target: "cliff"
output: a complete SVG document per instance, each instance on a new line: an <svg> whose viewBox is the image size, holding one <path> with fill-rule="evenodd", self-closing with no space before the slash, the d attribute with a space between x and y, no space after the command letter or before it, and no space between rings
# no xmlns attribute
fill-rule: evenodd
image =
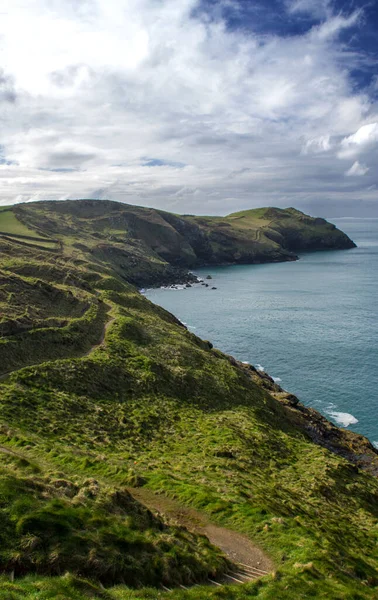
<svg viewBox="0 0 378 600"><path fill-rule="evenodd" d="M78 256L83 255L101 262L107 262L129 282L142 286L168 283L187 276L187 270L203 265L274 262L296 260L298 251L353 248L354 244L345 234L323 219L310 217L292 208L286 210L274 208L256 209L223 217L207 217L181 216L157 210L106 201L82 200L74 201L30 203L13 207L13 213L26 227L58 240Z"/></svg>

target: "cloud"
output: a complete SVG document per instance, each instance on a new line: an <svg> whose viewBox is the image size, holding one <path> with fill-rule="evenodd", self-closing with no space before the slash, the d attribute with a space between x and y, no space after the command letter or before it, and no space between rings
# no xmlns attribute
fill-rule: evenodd
<svg viewBox="0 0 378 600"><path fill-rule="evenodd" d="M341 141L339 155L340 158L350 158L356 156L377 145L378 141L378 122L374 122L362 126L353 134L346 137Z"/></svg>
<svg viewBox="0 0 378 600"><path fill-rule="evenodd" d="M15 163L26 168L31 168L51 170L67 170L84 168L90 162L98 162L102 159L101 150L94 145L89 144L76 139L69 139L63 128L51 129L37 127L25 132L21 132L9 137L8 141L7 158Z"/></svg>
<svg viewBox="0 0 378 600"><path fill-rule="evenodd" d="M187 212L220 213L260 204L300 204L319 197L336 201L356 194L357 178L345 178L344 159L362 151L362 166L374 160L374 142L361 144L354 137L369 123L374 123L378 112L374 97L356 89L349 77L360 58L338 37L361 26L360 13L334 15L329 2L291 2L286 19L302 19L305 12L315 19L306 31L291 35L268 34L259 30L257 19L237 27L230 27L224 10L234 8L242 19L243 3L224 2L217 13L206 14L206 5L195 0L86 0L62 3L57 0L13 0L3 12L0 27L4 63L7 67L7 76L0 75L0 88L11 92L1 116L4 163L0 165L0 203L48 198L103 197ZM360 195L373 198L375 191L363 188ZM371 168L367 177L372 187L375 170Z"/></svg>
<svg viewBox="0 0 378 600"><path fill-rule="evenodd" d="M301 13L306 13L316 18L322 18L327 16L331 14L330 0L290 0L287 2L288 12L292 14Z"/></svg>
<svg viewBox="0 0 378 600"><path fill-rule="evenodd" d="M357 160L345 174L347 176L362 176L366 174L369 170L369 168L362 164L360 164Z"/></svg>
<svg viewBox="0 0 378 600"><path fill-rule="evenodd" d="M78 88L90 79L90 70L88 66L84 64L73 64L61 69L51 72L50 77L51 82L56 86L62 89Z"/></svg>
<svg viewBox="0 0 378 600"><path fill-rule="evenodd" d="M332 149L332 144L331 140L330 135L323 135L316 138L310 139L306 141L302 150L302 154L327 152Z"/></svg>
<svg viewBox="0 0 378 600"><path fill-rule="evenodd" d="M349 14L337 13L333 12L331 0L287 0L287 6L289 14L301 14L318 22L312 29L312 35L322 40L326 40L338 35L344 30L356 25L362 19L364 14L362 9L357 9Z"/></svg>
<svg viewBox="0 0 378 600"><path fill-rule="evenodd" d="M287 0L286 4L287 8L289 14L307 18L322 20L332 16L331 1L329 0Z"/></svg>
<svg viewBox="0 0 378 600"><path fill-rule="evenodd" d="M14 103L16 100L16 94L14 88L14 83L11 77L6 75L2 69L0 69L0 103Z"/></svg>
<svg viewBox="0 0 378 600"><path fill-rule="evenodd" d="M356 25L358 21L362 16L363 12L359 10L354 12L350 16L346 17L340 14L332 17L326 20L319 25L313 28L312 33L313 37L318 39L322 41L326 41L333 38L338 35L344 30Z"/></svg>

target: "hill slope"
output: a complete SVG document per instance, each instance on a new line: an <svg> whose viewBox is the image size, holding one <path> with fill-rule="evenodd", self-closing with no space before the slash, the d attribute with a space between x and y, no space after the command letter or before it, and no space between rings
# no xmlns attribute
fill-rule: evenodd
<svg viewBox="0 0 378 600"><path fill-rule="evenodd" d="M129 282L139 285L151 285L175 280L179 277L184 277L188 269L204 264L249 263L295 260L299 251L308 250L352 248L354 244L346 235L324 220L312 218L294 209L280 209L270 208L247 211L224 217L204 217L180 216L152 209L106 201L82 200L83 201L41 202L13 206L13 216L24 229L39 232L39 245L45 235L52 243L58 241L77 256L81 255L101 263L108 263ZM0 216L0 233L5 214L10 214L10 209Z"/></svg>
<svg viewBox="0 0 378 600"><path fill-rule="evenodd" d="M283 391L267 376L228 357L188 331L174 316L147 301L125 279L128 268L135 278L140 254L142 267L172 277L174 268L144 242L133 236L105 229L102 202L95 206L99 214L83 221L81 204L68 203L55 213L51 204L22 206L13 210L30 233L9 231L0 240L0 305L2 313L0 348L0 570L5 574L0 584L0 598L97 598L120 599L149 598L280 599L325 598L340 599L377 598L378 588L378 506L377 453L365 438L333 426L314 411L302 407L293 396ZM269 555L275 566L274 573L241 586L190 586L220 577L230 567L228 561L198 533L190 533L165 515L152 515L142 504L148 490L149 498L163 494L205 513L211 522L246 535ZM102 244L126 253L122 263L100 248ZM165 592L162 586L174 588L174 593ZM130 267L127 256L136 260Z"/></svg>

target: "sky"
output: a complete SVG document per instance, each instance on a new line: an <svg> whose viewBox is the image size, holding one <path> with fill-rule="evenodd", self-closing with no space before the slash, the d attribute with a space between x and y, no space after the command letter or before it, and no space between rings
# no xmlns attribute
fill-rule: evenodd
<svg viewBox="0 0 378 600"><path fill-rule="evenodd" d="M0 205L48 199L99 198L155 207L179 213L222 214L259 206L293 206L320 216L378 216L378 0L95 0L0 0Z"/></svg>

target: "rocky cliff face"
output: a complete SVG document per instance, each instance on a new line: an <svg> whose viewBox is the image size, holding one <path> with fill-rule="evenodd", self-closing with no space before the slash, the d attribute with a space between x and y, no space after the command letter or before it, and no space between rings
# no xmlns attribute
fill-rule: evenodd
<svg viewBox="0 0 378 600"><path fill-rule="evenodd" d="M288 209L285 213L292 214L294 218L284 216L283 218L273 219L266 232L266 236L277 234L276 241L282 245L286 249L296 252L312 250L333 249L349 249L355 247L354 242L343 232L339 230L332 224L321 218L312 218L294 209Z"/></svg>

